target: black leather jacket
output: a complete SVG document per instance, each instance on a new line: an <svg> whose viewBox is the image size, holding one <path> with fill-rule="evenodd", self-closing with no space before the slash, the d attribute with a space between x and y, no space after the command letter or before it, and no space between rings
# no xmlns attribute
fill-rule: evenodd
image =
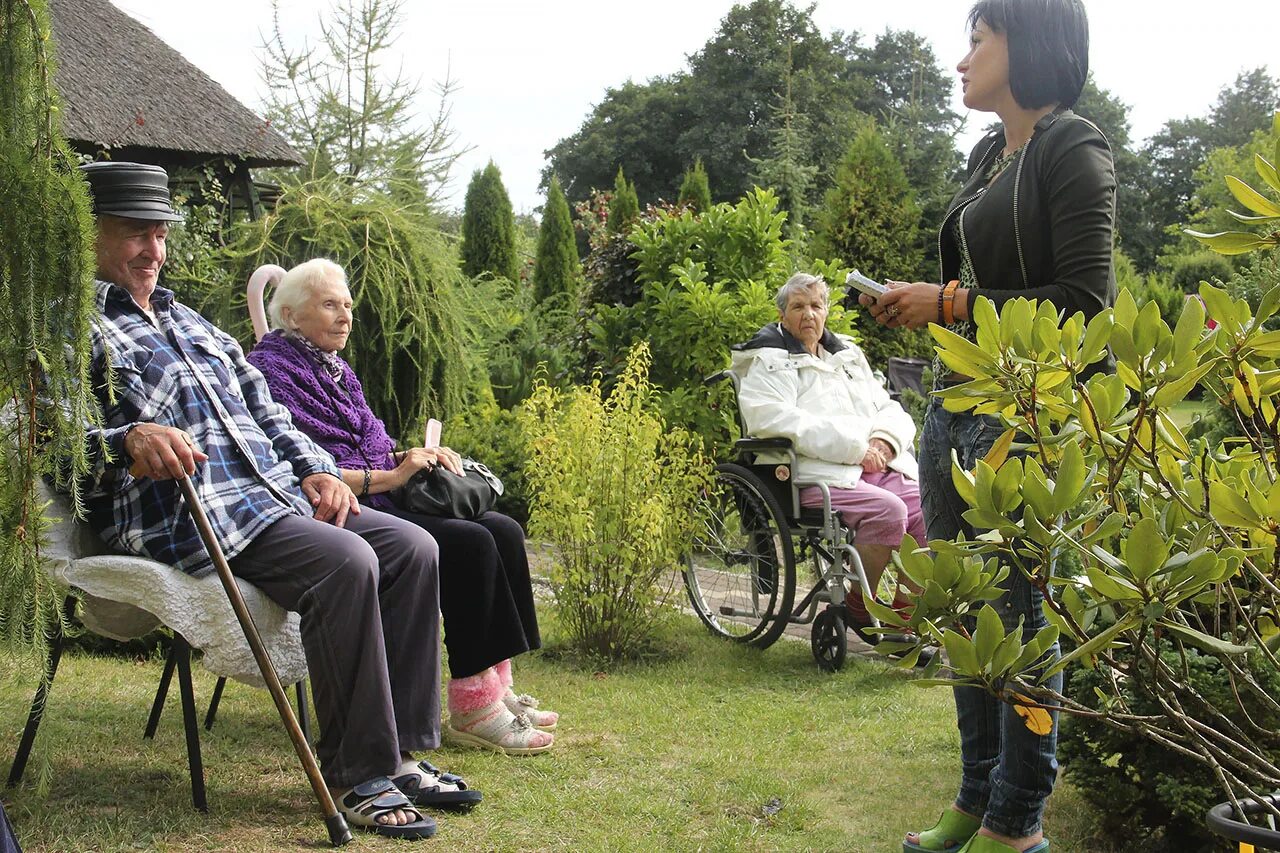
<svg viewBox="0 0 1280 853"><path fill-rule="evenodd" d="M1042 117L1028 145L988 188L983 179L1005 140L1001 129L983 138L970 154L966 184L951 202L938 235L943 282L958 278L962 254L967 251L979 286L969 292L970 317L978 294L990 298L998 307L1012 297L1051 301L1067 317L1080 310L1089 318L1114 302L1116 287L1112 254L1115 216L1116 182L1111 150L1103 134L1091 123L1067 110ZM964 209L962 241L955 240L953 222Z"/></svg>

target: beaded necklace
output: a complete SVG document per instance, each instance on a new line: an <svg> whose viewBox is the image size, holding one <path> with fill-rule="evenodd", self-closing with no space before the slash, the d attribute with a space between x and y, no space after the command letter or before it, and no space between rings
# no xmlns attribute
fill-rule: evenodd
<svg viewBox="0 0 1280 853"><path fill-rule="evenodd" d="M1026 147L1030 141L1030 138L1025 141L1017 148L1006 153L1001 153L992 163L987 172L986 178L988 183L993 180L1011 164Z"/></svg>

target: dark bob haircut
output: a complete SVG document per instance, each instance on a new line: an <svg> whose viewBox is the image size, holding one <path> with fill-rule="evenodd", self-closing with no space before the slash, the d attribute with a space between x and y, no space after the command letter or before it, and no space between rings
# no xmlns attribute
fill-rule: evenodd
<svg viewBox="0 0 1280 853"><path fill-rule="evenodd" d="M1081 0L979 0L970 11L967 25L972 29L981 18L993 31L1005 34L1008 43L1010 88L1015 101L1024 109L1037 109L1054 104L1069 108L1078 100L1088 74L1089 33L1086 13Z"/></svg>

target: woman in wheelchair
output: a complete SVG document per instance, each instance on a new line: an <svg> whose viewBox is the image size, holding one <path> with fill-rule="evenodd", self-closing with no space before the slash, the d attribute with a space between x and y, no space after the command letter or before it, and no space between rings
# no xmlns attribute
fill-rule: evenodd
<svg viewBox="0 0 1280 853"><path fill-rule="evenodd" d="M876 590L892 552L900 547L908 531L922 545L926 540L917 481L917 465L911 451L916 429L912 419L876 380L862 351L848 338L826 330L829 290L823 278L797 272L777 291L779 321L765 326L750 341L733 347L732 368L739 380L738 404L742 418L751 436L790 438L797 456L796 481L828 484L832 507L856 533L855 545L870 587ZM860 589L853 587L846 600L850 622L859 630L872 624ZM818 486L801 489L801 506L821 508L824 499ZM894 607L904 608L907 602L895 595Z"/></svg>
<svg viewBox="0 0 1280 853"><path fill-rule="evenodd" d="M511 657L541 646L523 531L517 522L501 513L487 512L473 520L422 515L397 508L388 495L420 469L437 464L461 474L459 455L444 446L397 451L382 422L371 410L351 366L337 354L346 345L352 326L352 302L343 269L329 260L317 259L296 266L278 282L268 310L275 330L263 337L247 358L264 373L273 399L290 410L297 427L334 456L344 479L362 502L414 523L430 532L440 547L440 599L451 678L446 692L450 719L444 732L451 741L513 755L543 753L552 747L558 714L538 708L534 698L516 694L511 686Z"/></svg>

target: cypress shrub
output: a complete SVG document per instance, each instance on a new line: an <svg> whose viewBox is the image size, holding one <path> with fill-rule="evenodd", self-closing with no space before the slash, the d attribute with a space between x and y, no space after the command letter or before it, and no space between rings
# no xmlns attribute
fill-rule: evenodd
<svg viewBox="0 0 1280 853"><path fill-rule="evenodd" d="M515 242L515 224L513 210L498 168L491 160L485 169L474 172L465 197L462 225L462 269L466 275L473 278L487 273L513 281L518 281L518 266Z"/></svg>
<svg viewBox="0 0 1280 853"><path fill-rule="evenodd" d="M867 121L859 128L836 169L833 185L828 191L815 222L811 249L814 257L838 260L877 280L888 278L912 281L924 280L923 253L919 232L921 213L904 169L873 122ZM855 292L847 299L862 346L871 364L884 370L888 357L900 355L932 355L932 344L926 332L889 329L876 323L856 302Z"/></svg>
<svg viewBox="0 0 1280 853"><path fill-rule="evenodd" d="M712 204L708 176L703 165L701 158L697 158L693 167L685 172L679 192L678 203L688 206L698 213L704 213L710 209Z"/></svg>
<svg viewBox="0 0 1280 853"><path fill-rule="evenodd" d="M0 88L5 100L0 115L0 269L0 393L5 401L0 413L0 641L8 651L26 655L32 663L45 660L48 633L59 623L61 594L41 568L40 548L48 522L36 487L40 476L53 475L69 488L78 504L77 478L89 470L87 427L100 420L90 380L92 318L96 313L93 282L95 233L85 184L58 127L59 99L53 88L54 72L47 4L42 0L0 0Z"/></svg>
<svg viewBox="0 0 1280 853"><path fill-rule="evenodd" d="M539 232L534 275L534 296L537 303L556 293L574 293L580 274L580 268L575 236L568 205L558 180L553 177L549 188Z"/></svg>
<svg viewBox="0 0 1280 853"><path fill-rule="evenodd" d="M634 184L627 180L620 165L615 181L613 195L609 203L606 229L608 233L617 234L625 233L639 216L638 196Z"/></svg>

